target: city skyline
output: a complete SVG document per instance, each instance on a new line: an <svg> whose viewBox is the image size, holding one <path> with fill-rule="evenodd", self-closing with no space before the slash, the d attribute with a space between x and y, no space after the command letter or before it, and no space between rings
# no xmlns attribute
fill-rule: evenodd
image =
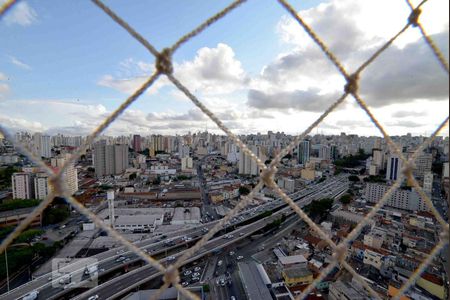
<svg viewBox="0 0 450 300"><path fill-rule="evenodd" d="M153 70L153 58L146 55L140 45L88 3L71 4L73 12L64 5L23 1L0 22L0 33L6 41L0 48L6 54L0 58L0 123L9 129L71 134L88 134L130 94L138 87ZM236 134L276 131L297 134L307 128L341 93L344 81L292 18L274 2L264 6L249 2L182 48L174 56L175 74ZM400 135L410 132L415 135L429 135L448 114L448 81L417 30L411 28L371 65L361 76L360 92L389 134ZM349 70L362 62L404 24L410 9L403 3L378 3L346 1L308 1L304 4L293 2L295 6ZM217 127L165 79L161 79L116 120L104 133L109 135L142 134L182 134L206 129L218 133ZM130 7L112 2L112 7L161 50L197 25L201 19L221 9L225 4L196 2L191 6L170 2L154 5L154 12L147 11L146 4ZM342 131L362 135L381 135L361 109L357 108L353 99L349 98L311 133L338 134ZM421 15L421 22L448 58L448 3L435 1L427 4ZM185 23L178 27L157 17L169 9ZM85 32L73 40L64 33ZM349 32L346 39L336 38L338 31ZM377 12L384 15L383 24L376 20ZM82 24L75 21L80 17L87 21Z"/></svg>

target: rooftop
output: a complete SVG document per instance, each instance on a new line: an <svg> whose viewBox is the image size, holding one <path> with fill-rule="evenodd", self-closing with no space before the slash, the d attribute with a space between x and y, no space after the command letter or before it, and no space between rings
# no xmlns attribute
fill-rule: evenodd
<svg viewBox="0 0 450 300"><path fill-rule="evenodd" d="M295 268L290 268L283 270L283 272L287 277L292 278L304 277L307 276L312 275L312 273L308 268L304 267L293 267Z"/></svg>
<svg viewBox="0 0 450 300"><path fill-rule="evenodd" d="M247 295L248 299L269 300L272 300L272 297L268 288L264 283L255 263L238 263L239 272L242 282L244 288Z"/></svg>
<svg viewBox="0 0 450 300"><path fill-rule="evenodd" d="M307 262L306 258L302 255L294 255L292 256L279 256L278 258L280 262L282 265L295 264L300 264L305 263Z"/></svg>

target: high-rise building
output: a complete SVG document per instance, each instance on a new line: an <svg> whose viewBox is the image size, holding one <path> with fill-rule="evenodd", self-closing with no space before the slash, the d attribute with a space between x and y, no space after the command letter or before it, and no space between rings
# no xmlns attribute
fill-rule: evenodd
<svg viewBox="0 0 450 300"><path fill-rule="evenodd" d="M239 174L254 175L259 175L260 171L260 170L256 162L248 155L246 155L241 149L240 153L239 166ZM258 146L252 145L254 146L249 146L249 149L259 158L264 162L264 160L262 152L260 146Z"/></svg>
<svg viewBox="0 0 450 300"><path fill-rule="evenodd" d="M304 165L309 161L310 157L311 148L310 141L308 140L302 140L304 141L300 142L298 150L298 161L299 163Z"/></svg>
<svg viewBox="0 0 450 300"><path fill-rule="evenodd" d="M372 150L372 155L373 161L372 159L373 165L374 165L379 169L384 169L383 164L383 152L380 150L382 149L374 148Z"/></svg>
<svg viewBox="0 0 450 300"><path fill-rule="evenodd" d="M193 169L193 159L190 157L183 157L181 160L181 169L182 171L189 170Z"/></svg>
<svg viewBox="0 0 450 300"><path fill-rule="evenodd" d="M387 166L386 175L386 180L393 181L398 179L396 178L400 177L400 175L402 167L402 162L400 158L396 155L392 154L388 156Z"/></svg>
<svg viewBox="0 0 450 300"><path fill-rule="evenodd" d="M415 190L403 189L397 189L390 195L385 205L388 206L400 209L412 211L429 211L428 207L420 196ZM367 183L366 188L366 198L369 203L377 203L384 195L388 190L390 186L385 184L371 183Z"/></svg>
<svg viewBox="0 0 450 300"><path fill-rule="evenodd" d="M180 158L189 157L190 153L190 147L187 145L183 145L179 147L179 156Z"/></svg>
<svg viewBox="0 0 450 300"><path fill-rule="evenodd" d="M424 174L423 183L423 190L429 195L431 195L432 191L433 181L433 173L431 172L427 172Z"/></svg>
<svg viewBox="0 0 450 300"><path fill-rule="evenodd" d="M46 158L50 158L51 156L51 140L50 136L46 135L42 135L41 133L34 133L32 139L32 145L31 150L35 155Z"/></svg>
<svg viewBox="0 0 450 300"><path fill-rule="evenodd" d="M416 166L413 171L413 174L415 178L419 180L423 180L425 174L431 171L432 163L433 158L431 153L421 153L417 158L415 162L415 166Z"/></svg>
<svg viewBox="0 0 450 300"><path fill-rule="evenodd" d="M46 135L42 135L40 139L40 153L41 157L50 158L51 156L51 141L50 136Z"/></svg>
<svg viewBox="0 0 450 300"><path fill-rule="evenodd" d="M41 172L39 173L34 174L33 182L34 188L34 198L43 200L47 197L49 193L48 174L46 173Z"/></svg>
<svg viewBox="0 0 450 300"><path fill-rule="evenodd" d="M331 145L330 148L330 154L331 160L335 161L338 157L338 149L336 145Z"/></svg>
<svg viewBox="0 0 450 300"><path fill-rule="evenodd" d="M110 175L117 175L123 173L128 167L129 162L128 155L128 145L123 144L107 145L106 140L102 140L94 144L94 164L96 176L99 177Z"/></svg>
<svg viewBox="0 0 450 300"><path fill-rule="evenodd" d="M72 195L78 191L78 177L77 170L72 163L71 165L67 166L66 170L63 173L63 179L66 184L68 190L71 195ZM51 166L58 169L62 167L65 164L69 157L69 155L65 157L61 157L53 158L51 160Z"/></svg>
<svg viewBox="0 0 450 300"><path fill-rule="evenodd" d="M142 151L141 146L141 136L139 135L134 135L133 138L133 148L135 152L139 152Z"/></svg>
<svg viewBox="0 0 450 300"><path fill-rule="evenodd" d="M21 172L23 173L14 173L11 178L12 180L13 199L29 199L33 198L32 180L31 177L29 173Z"/></svg>

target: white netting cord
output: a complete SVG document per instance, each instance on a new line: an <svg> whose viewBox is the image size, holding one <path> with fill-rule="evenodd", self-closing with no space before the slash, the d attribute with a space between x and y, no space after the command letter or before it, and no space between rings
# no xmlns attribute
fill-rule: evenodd
<svg viewBox="0 0 450 300"><path fill-rule="evenodd" d="M442 235L438 244L434 247L432 251L427 257L424 261L422 261L418 268L414 272L408 279L405 284L401 287L393 299L394 300L399 300L402 295L416 282L419 277L426 269L431 263L435 256L437 256L440 252L448 243L449 239L448 230Z"/></svg>
<svg viewBox="0 0 450 300"><path fill-rule="evenodd" d="M414 24L413 25L414 27L418 27L424 39L427 44L431 49L436 58L446 73L449 74L449 65L441 51L436 45L432 39L426 32L423 26L418 20L418 15L417 17ZM414 7L410 1L411 0L406 0L406 2L410 8L413 14L415 10L418 10L423 4L427 2L426 0L422 1L415 9Z"/></svg>
<svg viewBox="0 0 450 300"><path fill-rule="evenodd" d="M153 85L160 76L160 72L155 72L143 83L141 87L137 90L130 96L113 112L90 134L82 146L73 154L70 157L60 170L59 172L62 173L68 168L68 166L75 163L100 134L102 132L115 120L133 103L151 86Z"/></svg>
<svg viewBox="0 0 450 300"><path fill-rule="evenodd" d="M175 52L181 45L187 42L192 38L196 36L202 32L211 25L224 17L228 14L233 10L248 0L238 0L233 2L222 10L213 16L209 18L204 22L196 28L187 34L182 37L171 47L170 48L171 52Z"/></svg>
<svg viewBox="0 0 450 300"><path fill-rule="evenodd" d="M248 195L241 197L241 199L233 209L229 211L225 217L224 217L212 228L192 247L179 258L175 264L176 267L180 267L184 262L187 259L197 252L210 238L214 236L214 234L221 230L226 223L236 214L242 209L248 205L252 199L255 193L259 192L259 191L263 186L263 182L259 181L258 183L252 190Z"/></svg>
<svg viewBox="0 0 450 300"><path fill-rule="evenodd" d="M13 7L13 5L18 1L16 0L6 0L0 7L0 18L1 18L3 14L7 12L7 11Z"/></svg>
<svg viewBox="0 0 450 300"><path fill-rule="evenodd" d="M250 157L253 160L257 163L258 167L262 169L262 170L268 167L261 161L259 157L254 154L244 143L223 124L203 103L199 101L197 97L190 92L183 84L172 75L167 75L170 81L182 92L207 116L223 131L224 131L231 140L239 146L240 150Z"/></svg>
<svg viewBox="0 0 450 300"><path fill-rule="evenodd" d="M293 141L278 154L268 167L202 103L185 87L173 76L173 68L171 59L172 53L182 45L233 10L245 1L235 1L213 16L209 18L195 29L182 37L172 46L159 52L144 38L108 7L99 0L92 1L156 57L156 72L91 134L83 145L56 174L39 159L21 145L16 145L19 151L28 157L51 176L50 184L54 191L24 220L15 229L0 245L1 253L21 231L27 227L30 222L50 204L54 196L62 195L83 214L89 217L96 225L105 230L113 237L154 267L164 273L164 283L157 294L161 294L171 283L185 296L192 299L198 299L196 295L183 288L179 283L178 268L207 242L230 219L249 203L253 196L257 192L265 185L275 190L281 197L299 216L303 220L324 239L333 250L333 261L307 288L302 294L302 298L308 295L323 278L337 265L345 268L359 281L373 297L380 298L373 290L345 260L348 251L347 246L385 203L390 195L398 188L406 176L423 199L444 229L440 243L436 246L415 272L413 277L400 289L397 298L401 296L416 280L448 240L448 224L442 219L429 198L424 192L412 175L415 160L422 150L435 138L438 133L448 122L448 117L428 140L420 145L409 162L404 156L358 94L358 78L360 73L397 39L410 25L419 28L426 42L430 47L439 62L448 73L448 65L439 49L435 45L433 41L426 33L419 21L420 8L427 0L423 0L415 9L408 0L406 0L411 9L411 14L406 25L393 37L380 48L364 63L357 70L354 74L349 75L336 57L310 27L303 20L286 0L277 0L300 25L345 78L347 82L344 88L345 94L332 105L302 134L295 137ZM255 162L261 170L260 181L247 197L243 197L236 207L232 210L192 247L183 254L174 265L169 266L166 270L161 264L132 244L67 193L66 185L62 180L62 174L69 164L74 163L99 134L106 128L158 78L160 74L165 74L177 88L181 91L231 139L247 155ZM284 156L288 153L314 128L345 99L348 94L352 94L358 104L367 114L386 140L390 150L399 156L406 166L400 177L375 206L339 245L335 245L317 225L278 187L274 181L274 176L277 171L276 167ZM8 1L0 7L0 17L16 2ZM0 126L0 132L12 141L12 137Z"/></svg>
<svg viewBox="0 0 450 300"><path fill-rule="evenodd" d="M342 261L341 266L343 266L355 279L356 280L363 286L365 290L369 292L370 295L376 299L382 300L380 299L382 299L379 294L375 291L373 289L367 282L367 281L362 278L355 270L354 268L345 261Z"/></svg>

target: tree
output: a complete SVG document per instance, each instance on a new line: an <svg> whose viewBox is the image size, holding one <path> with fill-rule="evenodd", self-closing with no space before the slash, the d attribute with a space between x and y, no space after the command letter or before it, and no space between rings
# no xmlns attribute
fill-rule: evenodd
<svg viewBox="0 0 450 300"><path fill-rule="evenodd" d="M34 199L15 199L10 201L0 204L0 211L4 211L13 210L21 208L33 207L38 205L40 202L40 200Z"/></svg>
<svg viewBox="0 0 450 300"><path fill-rule="evenodd" d="M360 181L359 177L355 175L352 175L348 177L349 181L354 182L358 182Z"/></svg>
<svg viewBox="0 0 450 300"><path fill-rule="evenodd" d="M136 179L137 178L137 174L135 173L133 173L129 175L129 180L131 181Z"/></svg>
<svg viewBox="0 0 450 300"><path fill-rule="evenodd" d="M240 188L239 186L239 191L240 195L247 195L251 192L250 191L247 187L244 186L241 186Z"/></svg>
<svg viewBox="0 0 450 300"><path fill-rule="evenodd" d="M339 199L341 203L345 205L349 204L352 200L352 196L349 194L345 194Z"/></svg>
<svg viewBox="0 0 450 300"><path fill-rule="evenodd" d="M155 178L152 182L152 184L157 185L159 185L161 182L161 180L159 176Z"/></svg>
<svg viewBox="0 0 450 300"><path fill-rule="evenodd" d="M334 200L329 198L325 198L320 200L315 200L311 202L307 209L308 210L311 217L315 217L318 216L323 217L328 210L331 209Z"/></svg>

